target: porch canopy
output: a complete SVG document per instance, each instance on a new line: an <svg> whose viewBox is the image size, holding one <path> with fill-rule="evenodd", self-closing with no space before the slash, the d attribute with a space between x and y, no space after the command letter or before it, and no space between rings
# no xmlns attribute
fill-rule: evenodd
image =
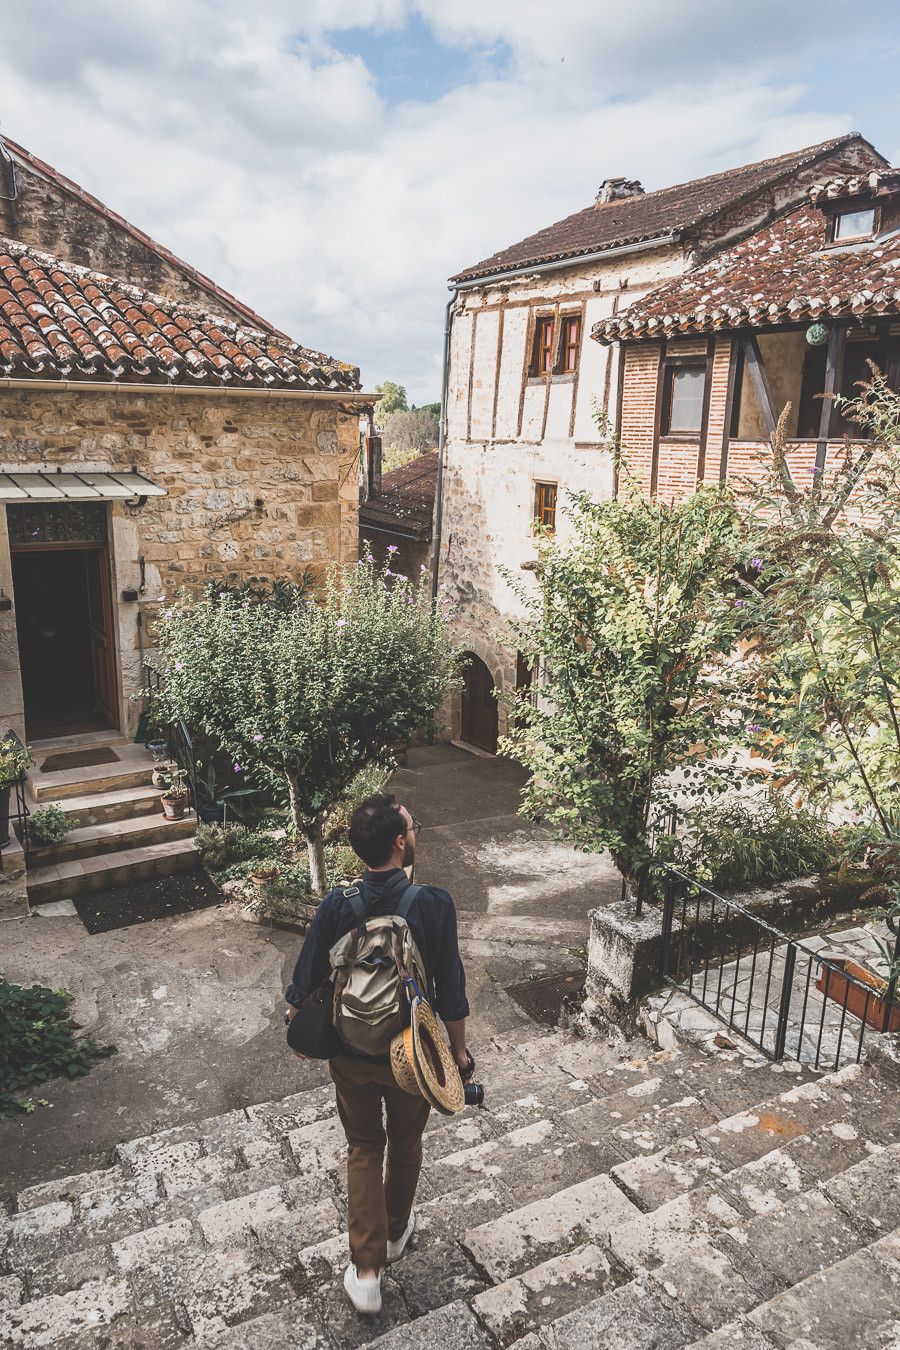
<svg viewBox="0 0 900 1350"><path fill-rule="evenodd" d="M84 471L86 472L48 472L0 473L0 503L32 501L46 503L58 501L83 501L144 498L152 496L167 495L165 489L136 472L113 473Z"/></svg>

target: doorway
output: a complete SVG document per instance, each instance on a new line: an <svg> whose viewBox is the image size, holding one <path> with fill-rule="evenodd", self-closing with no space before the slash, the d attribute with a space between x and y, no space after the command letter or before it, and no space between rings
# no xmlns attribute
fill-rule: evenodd
<svg viewBox="0 0 900 1350"><path fill-rule="evenodd" d="M97 504L11 506L7 507L18 642L27 737L36 739L116 728L116 675L110 571L106 535L106 508Z"/></svg>
<svg viewBox="0 0 900 1350"><path fill-rule="evenodd" d="M462 697L461 737L463 741L489 753L496 754L498 741L498 708L493 677L485 663L473 653L467 652L464 658L466 662L464 687Z"/></svg>

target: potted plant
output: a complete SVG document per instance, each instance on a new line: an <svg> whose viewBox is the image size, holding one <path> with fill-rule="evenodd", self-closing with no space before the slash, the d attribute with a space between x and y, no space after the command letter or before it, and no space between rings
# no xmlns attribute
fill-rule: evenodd
<svg viewBox="0 0 900 1350"><path fill-rule="evenodd" d="M189 797L186 770L176 767L167 772L164 779L161 800L165 819L175 820L183 818L188 805Z"/></svg>
<svg viewBox="0 0 900 1350"><path fill-rule="evenodd" d="M0 847L4 847L10 842L9 823L9 809L11 789L22 773L28 768L32 761L29 751L16 740L7 737L0 744Z"/></svg>
<svg viewBox="0 0 900 1350"><path fill-rule="evenodd" d="M273 863L262 862L254 868L250 875L251 881L258 886L263 887L278 879L281 873L280 868L277 864Z"/></svg>
<svg viewBox="0 0 900 1350"><path fill-rule="evenodd" d="M155 760L154 767L151 774L151 781L154 787L165 788L168 784L169 778L172 772L178 768L177 762L169 758L165 758L160 760Z"/></svg>
<svg viewBox="0 0 900 1350"><path fill-rule="evenodd" d="M27 821L28 836L33 847L51 847L61 843L72 827L72 818L65 813L62 808L55 803L51 803L32 812Z"/></svg>
<svg viewBox="0 0 900 1350"><path fill-rule="evenodd" d="M850 958L834 953L823 953L829 965L822 965L815 986L826 998L830 998L854 1017L881 1031L900 1032L900 1006L894 1005L887 1009L884 1002L889 986L888 981Z"/></svg>

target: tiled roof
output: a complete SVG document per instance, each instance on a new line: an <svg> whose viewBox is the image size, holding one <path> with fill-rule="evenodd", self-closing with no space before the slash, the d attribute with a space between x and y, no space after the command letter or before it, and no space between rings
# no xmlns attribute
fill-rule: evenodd
<svg viewBox="0 0 900 1350"><path fill-rule="evenodd" d="M876 240L825 247L826 223L822 212L811 204L793 211L692 271L655 290L618 315L595 324L591 335L600 341L658 337L673 333L690 333L836 317L862 318L900 311L900 229Z"/></svg>
<svg viewBox="0 0 900 1350"><path fill-rule="evenodd" d="M359 390L359 369L295 344L275 330L241 325L192 305L163 297L0 237L0 375L7 377L131 383L257 387L315 392Z"/></svg>
<svg viewBox="0 0 900 1350"><path fill-rule="evenodd" d="M220 297L227 307L241 313L253 327L277 333L277 329L253 310L201 272L180 258L87 191L78 184L20 145L4 136L1 143L13 157L72 196L76 197L156 255L164 262L202 288Z"/></svg>
<svg viewBox="0 0 900 1350"><path fill-rule="evenodd" d="M738 202L743 197L815 162L818 158L861 139L855 132L801 150L650 193L620 198L600 204L596 203L456 274L450 282L461 282L524 266L559 260L686 230Z"/></svg>
<svg viewBox="0 0 900 1350"><path fill-rule="evenodd" d="M383 476L380 496L360 503L359 518L361 526L379 527L383 532L395 529L399 533L423 540L430 539L438 468L438 450L432 450L419 456L407 464Z"/></svg>
<svg viewBox="0 0 900 1350"><path fill-rule="evenodd" d="M832 178L821 183L814 184L809 190L809 198L815 204L860 195L871 196L887 190L895 190L900 184L900 169L888 168L884 169Z"/></svg>

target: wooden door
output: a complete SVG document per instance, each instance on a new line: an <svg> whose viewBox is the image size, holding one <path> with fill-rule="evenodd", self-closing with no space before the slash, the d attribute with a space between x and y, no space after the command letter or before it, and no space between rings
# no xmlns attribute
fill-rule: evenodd
<svg viewBox="0 0 900 1350"><path fill-rule="evenodd" d="M465 682L462 698L462 740L493 755L497 752L498 730L498 709L493 678L487 666L474 653L467 653L466 660Z"/></svg>
<svg viewBox="0 0 900 1350"><path fill-rule="evenodd" d="M104 549L89 549L83 553L86 576L87 607L93 691L98 710L102 712L113 726L118 725L116 689L116 666L113 633L113 613L108 555Z"/></svg>

